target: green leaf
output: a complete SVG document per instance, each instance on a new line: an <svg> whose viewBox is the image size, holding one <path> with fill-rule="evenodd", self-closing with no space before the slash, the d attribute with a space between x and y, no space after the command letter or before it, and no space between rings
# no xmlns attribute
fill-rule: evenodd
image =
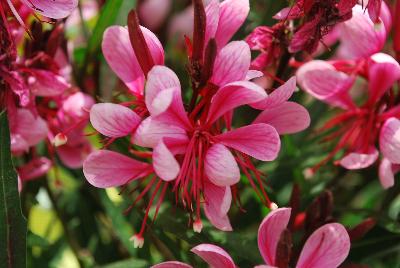
<svg viewBox="0 0 400 268"><path fill-rule="evenodd" d="M26 242L27 224L21 210L18 188L17 174L12 163L10 148L10 136L7 115L5 111L0 113L0 189L0 262L3 267L26 267Z"/></svg>
<svg viewBox="0 0 400 268"><path fill-rule="evenodd" d="M127 259L129 260L125 260L117 262L99 267L100 268L125 268L129 267L136 268L142 268L149 267L148 263L146 261L138 259Z"/></svg>

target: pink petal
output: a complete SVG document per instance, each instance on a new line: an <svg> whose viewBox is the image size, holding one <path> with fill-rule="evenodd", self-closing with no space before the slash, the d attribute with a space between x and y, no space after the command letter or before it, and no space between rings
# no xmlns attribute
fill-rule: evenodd
<svg viewBox="0 0 400 268"><path fill-rule="evenodd" d="M30 69L29 72L28 84L32 93L38 96L42 96L47 97L56 96L61 94L71 86L63 77L53 73L53 72L41 70Z"/></svg>
<svg viewBox="0 0 400 268"><path fill-rule="evenodd" d="M92 151L92 147L91 146L87 141L83 139L81 142L73 146L68 144L61 146L57 148L57 153L60 159L66 167L77 169L82 167L84 161L87 157Z"/></svg>
<svg viewBox="0 0 400 268"><path fill-rule="evenodd" d="M290 98L293 94L296 89L296 77L294 76L291 78L284 84L272 92L266 99L259 102L251 105L253 107L257 109L263 109L261 110L273 108L279 106Z"/></svg>
<svg viewBox="0 0 400 268"><path fill-rule="evenodd" d="M78 0L26 0L22 0L23 2L35 11L47 17L55 19L59 19L67 17L77 6L78 4Z"/></svg>
<svg viewBox="0 0 400 268"><path fill-rule="evenodd" d="M182 142L188 141L188 137L185 130L168 122L166 122L150 117L149 117L142 121L138 127L133 138L133 142L138 145L144 147L154 148L159 142L161 138L171 138L177 140L184 141Z"/></svg>
<svg viewBox="0 0 400 268"><path fill-rule="evenodd" d="M142 2L139 6L139 10L140 18L141 22L147 27L153 30L157 30L162 24L168 15L171 9L172 5L172 0L147 0Z"/></svg>
<svg viewBox="0 0 400 268"><path fill-rule="evenodd" d="M28 150L30 146L20 134L11 134L11 142L10 140L11 146L11 151L14 153L18 153L26 151L28 151Z"/></svg>
<svg viewBox="0 0 400 268"><path fill-rule="evenodd" d="M223 115L229 111L234 109L240 106L248 104L257 102L267 97L267 95L264 89L251 82L244 81L237 82L231 83L219 89L212 99L209 113L207 121L210 124L214 122Z"/></svg>
<svg viewBox="0 0 400 268"><path fill-rule="evenodd" d="M21 180L24 181L31 180L45 175L50 169L52 165L52 163L48 158L44 157L38 157L40 158L35 158L26 164L21 167L18 168L18 174Z"/></svg>
<svg viewBox="0 0 400 268"><path fill-rule="evenodd" d="M73 117L80 118L88 116L88 113L93 105L95 103L93 98L89 95L81 92L77 92L65 99L62 105L63 110L68 114Z"/></svg>
<svg viewBox="0 0 400 268"><path fill-rule="evenodd" d="M191 249L192 252L196 254L200 257L212 267L219 268L236 268L236 266L232 259L226 251L219 247L211 244L201 244Z"/></svg>
<svg viewBox="0 0 400 268"><path fill-rule="evenodd" d="M160 141L153 151L153 166L156 173L159 177L165 181L171 181L175 179L179 173L180 169L180 166L174 156L161 139Z"/></svg>
<svg viewBox="0 0 400 268"><path fill-rule="evenodd" d="M330 64L324 61L318 60L314 60L305 64L299 68L296 75L299 83L301 85L302 89L316 98L332 105L338 106L342 108L347 108L353 105L348 95L348 91L351 87L353 83L353 79L346 74L338 71Z"/></svg>
<svg viewBox="0 0 400 268"><path fill-rule="evenodd" d="M90 121L94 128L102 134L109 137L116 138L125 136L131 134L135 128L139 125L141 118L133 111L129 108L121 105L110 103L100 103L92 106L90 113Z"/></svg>
<svg viewBox="0 0 400 268"><path fill-rule="evenodd" d="M212 83L219 86L223 86L231 82L240 81L245 79L250 66L251 58L251 54L250 49L246 42L242 41L235 41L228 44L220 50L216 58L214 65L213 75L211 79Z"/></svg>
<svg viewBox="0 0 400 268"><path fill-rule="evenodd" d="M396 118L389 118L384 124L381 129L379 143L380 141L380 149L385 158L386 158L391 162L395 164L400 164L400 120Z"/></svg>
<svg viewBox="0 0 400 268"><path fill-rule="evenodd" d="M347 169L351 170L362 169L370 166L378 159L379 153L374 147L371 147L369 152L367 153L363 153L353 152L348 154L340 160L340 165Z"/></svg>
<svg viewBox="0 0 400 268"><path fill-rule="evenodd" d="M111 151L105 150L102 150L91 153L83 163L83 172L88 182L94 186L100 188L106 188L120 186L147 174L145 173L150 170L150 166L148 163L140 162L124 155Z"/></svg>
<svg viewBox="0 0 400 268"><path fill-rule="evenodd" d="M374 22L379 20L380 13L381 9L381 6L383 1L381 0L369 0L368 3L368 10L369 16L370 16L372 21L374 21Z"/></svg>
<svg viewBox="0 0 400 268"><path fill-rule="evenodd" d="M280 148L280 140L279 135L273 127L266 124L253 124L248 126L242 127L219 135L215 137L220 143L224 145L232 148L260 160L265 161L270 161L274 160L277 156L279 152Z"/></svg>
<svg viewBox="0 0 400 268"><path fill-rule="evenodd" d="M370 96L369 100L371 103L379 100L393 85L396 81L400 79L400 66L398 62L392 57L386 54L382 53L378 53L371 56L371 61L369 71L369 84Z"/></svg>
<svg viewBox="0 0 400 268"><path fill-rule="evenodd" d="M309 268L332 267L338 267L346 258L350 249L350 238L345 228L341 224L335 223L331 223L323 226L316 230L308 239L305 244L301 253L296 268Z"/></svg>
<svg viewBox="0 0 400 268"><path fill-rule="evenodd" d="M279 134L291 134L299 132L309 127L310 123L310 116L308 112L304 107L299 104L292 102L285 102L276 107L266 109L257 117L253 123L264 123L272 126L276 129Z"/></svg>
<svg viewBox="0 0 400 268"><path fill-rule="evenodd" d="M47 137L48 131L49 131L46 122L39 116L35 117L29 110L25 109L18 109L16 116L16 126L11 130L13 134L18 134L26 143L29 147L35 145Z"/></svg>
<svg viewBox="0 0 400 268"><path fill-rule="evenodd" d="M256 70L249 70L246 75L245 80L251 80L253 79L262 77L264 75L263 72Z"/></svg>
<svg viewBox="0 0 400 268"><path fill-rule="evenodd" d="M220 14L217 32L215 37L217 42L218 48L222 48L232 37L241 26L246 19L250 9L249 4L249 0L224 0L220 5Z"/></svg>
<svg viewBox="0 0 400 268"><path fill-rule="evenodd" d="M205 200L204 211L206 216L213 225L220 230L225 231L233 231L227 214L231 206L232 196L230 187L221 187L217 186L212 183L206 182L204 188L204 196Z"/></svg>
<svg viewBox="0 0 400 268"><path fill-rule="evenodd" d="M295 53L304 50L310 53L315 52L318 47L319 41L318 39L310 39L311 36L317 36L318 30L319 32L318 24L321 18L318 13L312 20L304 23L294 34L291 41L288 49L290 53Z"/></svg>
<svg viewBox="0 0 400 268"><path fill-rule="evenodd" d="M209 180L213 183L218 186L228 186L236 184L240 179L240 171L235 159L230 150L223 145L218 143L216 143L209 148L206 154L205 159L205 167L204 165L205 173Z"/></svg>
<svg viewBox="0 0 400 268"><path fill-rule="evenodd" d="M144 86L144 75L131 45L127 28L119 26L110 26L104 33L102 45L102 48L104 56L111 68L135 95L142 95ZM148 45L154 61L157 64L163 64L164 60L164 52L161 44L157 38L152 32L142 26L141 29Z"/></svg>
<svg viewBox="0 0 400 268"><path fill-rule="evenodd" d="M275 265L276 250L281 234L288 225L291 213L291 208L278 208L278 209L271 211L264 219L260 225L258 232L258 244L259 250L266 264L271 265Z"/></svg>
<svg viewBox="0 0 400 268"><path fill-rule="evenodd" d="M387 158L383 158L380 164L379 169L379 176L380 182L383 188L387 189L391 187L395 184L395 177L394 179L395 173L397 173L400 169L400 165L395 165L390 162Z"/></svg>
<svg viewBox="0 0 400 268"><path fill-rule="evenodd" d="M217 31L218 26L220 9L219 6L220 5L218 0L211 0L205 9L206 15L206 27L205 44L207 45L209 41L211 38L215 38L215 35Z"/></svg>
<svg viewBox="0 0 400 268"><path fill-rule="evenodd" d="M165 262L152 266L150 267L152 268L191 268L193 267L189 265L181 262L175 261L167 261L169 262Z"/></svg>

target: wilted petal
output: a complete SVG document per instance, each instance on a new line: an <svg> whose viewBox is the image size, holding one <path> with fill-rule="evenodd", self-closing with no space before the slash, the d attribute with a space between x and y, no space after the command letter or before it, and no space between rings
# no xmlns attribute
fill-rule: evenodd
<svg viewBox="0 0 400 268"><path fill-rule="evenodd" d="M380 149L383 155L391 162L396 164L400 164L400 120L396 118L389 118L382 127L380 134Z"/></svg>
<svg viewBox="0 0 400 268"><path fill-rule="evenodd" d="M181 262L175 261L167 261L169 262L165 262L152 266L150 267L152 268L191 268L193 267L189 265Z"/></svg>
<svg viewBox="0 0 400 268"><path fill-rule="evenodd" d="M124 155L111 151L105 150L102 150L91 153L83 163L83 172L88 182L94 186L100 188L106 188L120 186L147 174L145 173L150 170L150 166L148 163L140 162Z"/></svg>
<svg viewBox="0 0 400 268"><path fill-rule="evenodd" d="M346 258L350 249L350 238L345 228L341 224L335 223L331 223L323 226L316 230L308 239L305 244L301 253L296 268L309 268L332 267L338 267Z"/></svg>
<svg viewBox="0 0 400 268"><path fill-rule="evenodd" d="M179 173L180 169L179 164L172 153L167 147L161 139L160 141L153 151L153 166L156 173L159 177L165 181L170 181L175 179Z"/></svg>
<svg viewBox="0 0 400 268"><path fill-rule="evenodd" d="M223 231L231 231L232 229L229 219L227 215L231 205L232 197L231 190L229 186L225 187L221 187L217 186L212 183L206 182L204 188L204 195L205 201L204 210L205 214L212 224L217 228Z"/></svg>
<svg viewBox="0 0 400 268"><path fill-rule="evenodd" d="M293 94L296 89L296 77L294 76L291 78L284 84L275 90L270 94L268 96L266 99L259 102L251 105L253 107L257 109L262 109L262 110L276 107L280 105L289 99Z"/></svg>
<svg viewBox="0 0 400 268"><path fill-rule="evenodd" d="M241 81L228 84L225 86L219 89L212 99L208 119L207 118L208 123L212 123L229 111L234 109L240 106L248 104L257 102L267 97L265 90L257 85L251 82L245 81Z"/></svg>
<svg viewBox="0 0 400 268"><path fill-rule="evenodd" d="M29 75L28 82L30 89L32 93L38 96L43 96L47 97L56 96L61 94L71 86L63 77L53 73L53 72L42 70L29 69Z"/></svg>
<svg viewBox="0 0 400 268"><path fill-rule="evenodd" d="M196 254L200 257L212 267L219 268L219 267L230 268L236 268L235 264L232 259L226 251L219 247L211 244L201 244L191 249L192 252Z"/></svg>
<svg viewBox="0 0 400 268"><path fill-rule="evenodd" d="M380 182L383 188L387 189L391 187L395 184L395 177L394 179L395 173L397 173L400 169L400 165L396 165L391 163L387 158L383 158L380 164L379 169L379 176Z"/></svg>
<svg viewBox="0 0 400 268"><path fill-rule="evenodd" d="M228 186L236 184L240 179L240 171L238 166L234 157L228 148L221 144L216 143L208 149L206 154L204 167L205 173L210 181L216 185L221 186Z"/></svg>
<svg viewBox="0 0 400 268"><path fill-rule="evenodd" d="M52 163L48 158L44 157L38 157L40 158L35 158L30 161L26 164L21 167L18 167L18 174L21 180L24 181L31 180L39 177L44 175L48 172L52 165Z"/></svg>
<svg viewBox="0 0 400 268"><path fill-rule="evenodd" d="M26 0L22 0L23 2L37 12L47 17L55 19L59 19L67 17L77 6L78 4L78 0Z"/></svg>
<svg viewBox="0 0 400 268"><path fill-rule="evenodd" d="M299 68L296 75L299 83L304 90L316 98L332 105L338 106L342 108L347 108L353 105L348 94L348 91L351 87L353 83L353 79L346 74L338 71L330 64L324 61L319 60L315 60L305 64Z"/></svg>
<svg viewBox="0 0 400 268"><path fill-rule="evenodd" d="M90 120L94 128L102 134L109 137L116 138L125 136L131 134L138 125L141 119L137 114L127 107L121 105L110 103L100 103L92 106L90 113Z"/></svg>
<svg viewBox="0 0 400 268"><path fill-rule="evenodd" d="M340 165L345 168L351 170L362 169L368 167L374 163L377 159L380 153L376 150L377 149L373 147L369 149L369 152L365 153L354 152L347 155L340 160Z"/></svg>
<svg viewBox="0 0 400 268"><path fill-rule="evenodd" d="M250 49L246 42L242 41L235 41L230 43L221 49L218 54L215 61L214 66L213 75L211 79L212 83L219 86L223 86L231 82L240 81L245 79L250 66L251 58L251 54Z"/></svg>
<svg viewBox="0 0 400 268"><path fill-rule="evenodd" d="M299 104L292 102L285 102L276 107L266 109L255 119L254 123L263 123L268 124L272 126L276 129L279 134L291 134L299 132L307 128L310 124L310 116L308 112L304 107Z"/></svg>
<svg viewBox="0 0 400 268"><path fill-rule="evenodd" d="M241 152L263 161L270 161L274 160L277 156L279 152L280 148L280 139L278 134L274 127L266 124L253 124L248 126L242 127L219 135L215 137L219 142L228 147L230 147Z"/></svg>
<svg viewBox="0 0 400 268"><path fill-rule="evenodd" d="M271 211L265 218L260 225L258 232L258 244L259 250L266 264L271 265L275 265L276 250L281 234L288 225L291 213L291 208L278 208L278 209Z"/></svg>
<svg viewBox="0 0 400 268"><path fill-rule="evenodd" d="M221 48L228 42L244 22L248 14L250 9L249 4L249 0L226 0L221 3L220 8L220 15L217 32L216 33L216 39L218 47Z"/></svg>

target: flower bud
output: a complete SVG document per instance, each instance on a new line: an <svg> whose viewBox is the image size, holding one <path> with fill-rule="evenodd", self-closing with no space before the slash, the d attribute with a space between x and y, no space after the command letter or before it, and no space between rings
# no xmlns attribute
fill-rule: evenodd
<svg viewBox="0 0 400 268"><path fill-rule="evenodd" d="M58 133L55 137L53 141L54 146L57 147L61 146L67 143L68 139L66 135L62 133Z"/></svg>
<svg viewBox="0 0 400 268"><path fill-rule="evenodd" d="M134 248L142 248L144 244L144 238L140 235L133 235L130 239L130 241L132 241L134 245Z"/></svg>
<svg viewBox="0 0 400 268"><path fill-rule="evenodd" d="M202 221L199 219L197 219L193 224L193 228L194 232L199 233L201 233L203 226Z"/></svg>

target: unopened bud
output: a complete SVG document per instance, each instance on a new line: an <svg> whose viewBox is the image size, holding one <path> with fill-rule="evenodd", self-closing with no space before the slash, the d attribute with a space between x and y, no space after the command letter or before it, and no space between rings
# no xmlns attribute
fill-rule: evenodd
<svg viewBox="0 0 400 268"><path fill-rule="evenodd" d="M144 238L140 235L133 235L130 239L130 241L132 241L134 245L134 248L142 248L144 244Z"/></svg>
<svg viewBox="0 0 400 268"><path fill-rule="evenodd" d="M202 221L199 219L197 219L193 224L193 228L194 232L199 233L201 233L203 226Z"/></svg>
<svg viewBox="0 0 400 268"><path fill-rule="evenodd" d="M53 141L54 146L57 147L61 146L67 143L68 139L66 135L62 133L58 133L55 137Z"/></svg>

